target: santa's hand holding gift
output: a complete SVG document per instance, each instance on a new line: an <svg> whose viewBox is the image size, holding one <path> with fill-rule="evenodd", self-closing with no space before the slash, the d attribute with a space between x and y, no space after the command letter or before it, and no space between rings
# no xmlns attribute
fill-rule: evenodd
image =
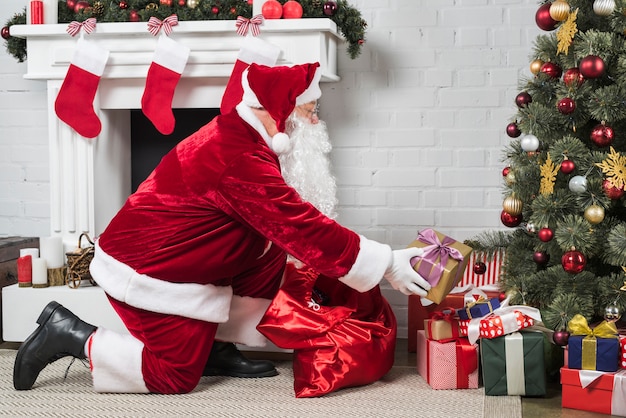
<svg viewBox="0 0 626 418"><path fill-rule="evenodd" d="M295 149L291 135L297 133L298 123L315 125L317 99L321 96L319 63L301 65L272 67L252 63L242 75L243 99L233 110L219 116L177 145L130 197L97 240L91 272L131 334L120 334L87 324L59 304L51 302L40 315L37 328L18 350L14 371L14 387L19 390L30 390L44 366L64 356L89 358L94 388L97 392L184 393L193 390L204 373L258 378L277 374L271 362L247 360L232 343L261 346L267 341L255 328L278 289L289 254L316 271L363 293L378 285L384 276L397 291L424 296L431 286L410 266L409 259L422 254L419 248L394 251L387 245L366 238L344 227L329 217L334 197L312 191L320 200L311 203L284 179L280 161ZM293 171L304 167L294 162ZM302 194L311 185L301 185Z"/></svg>

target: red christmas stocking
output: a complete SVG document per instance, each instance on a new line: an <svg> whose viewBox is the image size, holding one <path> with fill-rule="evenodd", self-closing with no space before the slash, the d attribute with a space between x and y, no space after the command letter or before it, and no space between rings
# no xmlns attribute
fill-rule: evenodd
<svg viewBox="0 0 626 418"><path fill-rule="evenodd" d="M274 66L279 56L281 51L279 47L252 36L247 36L244 40L222 98L220 109L221 114L225 114L229 112L241 102L243 95L243 88L241 82L241 77L246 68L253 63L269 66Z"/></svg>
<svg viewBox="0 0 626 418"><path fill-rule="evenodd" d="M55 111L58 117L82 136L88 138L95 138L101 132L101 123L93 108L93 103L98 86L109 56L109 51L104 49L92 42L84 40L81 36L78 40L72 60L55 102Z"/></svg>
<svg viewBox="0 0 626 418"><path fill-rule="evenodd" d="M189 48L169 38L165 35L160 35L150 68L149 68L144 91L141 102L143 113L161 134L168 135L173 132L175 125L175 119L172 110L172 102L176 86L186 65L190 50Z"/></svg>

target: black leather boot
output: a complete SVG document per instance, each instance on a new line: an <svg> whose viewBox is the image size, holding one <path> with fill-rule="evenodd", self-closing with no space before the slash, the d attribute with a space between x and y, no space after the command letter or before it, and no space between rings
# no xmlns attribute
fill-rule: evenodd
<svg viewBox="0 0 626 418"><path fill-rule="evenodd" d="M40 325L24 342L20 347L16 356L13 374L14 386L16 390L27 390L31 389L41 371L49 364L63 357L70 356L82 359L86 358L84 351L84 345L91 334L95 331L96 327L81 320L75 315L57 302L52 301L43 310L36 322Z"/></svg>
<svg viewBox="0 0 626 418"><path fill-rule="evenodd" d="M227 376L249 378L271 377L279 374L272 362L265 360L249 360L239 351L233 343L215 341L212 348L209 358L203 372L203 376Z"/></svg>

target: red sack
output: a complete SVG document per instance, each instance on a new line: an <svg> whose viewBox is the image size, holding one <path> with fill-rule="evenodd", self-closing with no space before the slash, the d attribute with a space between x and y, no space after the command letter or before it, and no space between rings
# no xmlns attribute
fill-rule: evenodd
<svg viewBox="0 0 626 418"><path fill-rule="evenodd" d="M373 383L385 375L393 365L397 331L396 318L389 304L382 295L378 286L367 292L360 293L337 280L323 276L308 268L298 269L289 264L286 270L284 283L256 328L279 348L294 349L293 363L294 387L297 398L321 396L345 387L358 386Z"/></svg>

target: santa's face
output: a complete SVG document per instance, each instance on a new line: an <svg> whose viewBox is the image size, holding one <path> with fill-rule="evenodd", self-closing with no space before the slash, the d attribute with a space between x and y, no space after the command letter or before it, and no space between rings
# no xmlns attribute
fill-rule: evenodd
<svg viewBox="0 0 626 418"><path fill-rule="evenodd" d="M285 181L299 193L302 199L310 203L330 218L336 218L335 208L337 203L336 194L336 182L331 173L329 154L332 148L325 123L317 118L315 105L310 109L303 105L297 107L287 121L286 126L286 131L292 142L292 147L290 152L279 155L282 173Z"/></svg>

